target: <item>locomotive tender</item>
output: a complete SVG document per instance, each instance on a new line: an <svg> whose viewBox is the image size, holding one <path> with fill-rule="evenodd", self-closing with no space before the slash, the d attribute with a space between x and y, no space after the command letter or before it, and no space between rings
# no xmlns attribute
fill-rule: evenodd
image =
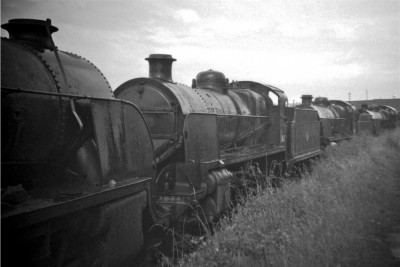
<svg viewBox="0 0 400 267"><path fill-rule="evenodd" d="M92 63L77 55L58 50L50 35L58 30L49 20L14 19L1 26L9 32L9 39L2 38L1 108L2 114L2 199L3 264L49 266L103 265L118 266L131 261L161 242L156 225L168 226L185 219L190 220L194 208L201 208L205 220L210 222L229 208L232 190L249 182L266 180L266 175L282 175L296 165L321 153L321 140L332 142L348 138L373 119L370 111L365 113L366 120L360 125L361 114L347 102L321 99L311 104L311 96L303 96L303 106L295 108L287 106L287 98L282 90L272 86L250 81L228 81L223 73L210 70L199 73L190 87L172 81L172 55L152 54L147 59L150 66L149 77L132 79L122 84L113 92L104 76Z"/></svg>

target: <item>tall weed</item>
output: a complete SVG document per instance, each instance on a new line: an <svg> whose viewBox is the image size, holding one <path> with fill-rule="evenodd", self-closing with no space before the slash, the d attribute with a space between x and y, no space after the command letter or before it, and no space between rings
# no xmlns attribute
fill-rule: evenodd
<svg viewBox="0 0 400 267"><path fill-rule="evenodd" d="M312 174L307 174L298 182L286 182L282 188L274 192L262 191L256 196L250 197L244 206L238 206L232 217L222 220L214 236L209 238L204 246L181 261L180 265L189 266L390 266L395 264L385 242L384 234L392 228L400 216L400 130L377 137L361 136L327 149L323 158L315 165Z"/></svg>

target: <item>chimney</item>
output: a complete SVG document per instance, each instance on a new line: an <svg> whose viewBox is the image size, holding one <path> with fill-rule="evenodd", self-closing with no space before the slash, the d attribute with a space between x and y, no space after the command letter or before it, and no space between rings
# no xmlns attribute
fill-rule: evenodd
<svg viewBox="0 0 400 267"><path fill-rule="evenodd" d="M14 40L22 41L41 48L52 49L53 47L53 41L51 35L54 32L58 31L57 27L51 25L51 20L47 19L46 21L42 20L30 19L11 19L8 23L1 25L2 28L8 31L9 35L9 39Z"/></svg>
<svg viewBox="0 0 400 267"><path fill-rule="evenodd" d="M149 61L149 77L154 79L158 79L172 83L172 65L173 61L177 60L171 57L173 56L166 54L150 54L150 56L145 60Z"/></svg>
<svg viewBox="0 0 400 267"><path fill-rule="evenodd" d="M312 99L313 99L312 95L302 95L302 107L310 107L312 103Z"/></svg>
<svg viewBox="0 0 400 267"><path fill-rule="evenodd" d="M368 104L364 103L361 104L361 109L366 110L368 110Z"/></svg>

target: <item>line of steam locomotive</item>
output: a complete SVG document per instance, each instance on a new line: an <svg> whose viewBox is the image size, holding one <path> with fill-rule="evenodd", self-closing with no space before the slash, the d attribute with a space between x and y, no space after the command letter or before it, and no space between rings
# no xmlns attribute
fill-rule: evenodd
<svg viewBox="0 0 400 267"><path fill-rule="evenodd" d="M119 265L132 261L159 242L160 226L167 227L178 221L190 220L194 207L201 209L205 220L212 221L229 208L232 189L250 181L257 181L275 173L289 172L297 164L321 154L321 149L327 144L349 138L363 130L377 135L381 128L393 128L398 114L396 110L387 106L358 109L343 101L329 101L325 98L317 98L312 103L312 96L304 94L302 106L288 107L287 98L282 90L272 86L250 81L228 81L222 73L210 70L198 74L191 87L173 82L170 70L175 59L169 55L153 54L148 57L150 68L149 78L138 78L127 81L113 91L100 71L91 63L78 55L58 50L50 34L59 30L48 20L14 19L1 26L9 32L9 38L1 38L1 114L2 137L1 141L2 197L2 263L16 265L20 263L42 266Z"/></svg>

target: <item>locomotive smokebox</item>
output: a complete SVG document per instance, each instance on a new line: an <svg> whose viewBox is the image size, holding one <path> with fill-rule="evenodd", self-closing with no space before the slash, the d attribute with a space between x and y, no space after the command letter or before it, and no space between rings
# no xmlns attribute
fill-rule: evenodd
<svg viewBox="0 0 400 267"><path fill-rule="evenodd" d="M310 107L312 103L312 97L313 99L312 95L302 95L302 106L305 107Z"/></svg>
<svg viewBox="0 0 400 267"><path fill-rule="evenodd" d="M171 57L173 56L166 54L150 54L150 56L145 60L149 61L149 78L158 79L172 83L172 62L177 60Z"/></svg>
<svg viewBox="0 0 400 267"><path fill-rule="evenodd" d="M51 25L51 20L47 19L46 21L42 20L30 19L12 19L7 23L2 25L1 27L9 32L9 39L12 39L25 42L30 44L36 46L43 48L51 49L53 45L51 34L54 32L59 31L57 27Z"/></svg>

